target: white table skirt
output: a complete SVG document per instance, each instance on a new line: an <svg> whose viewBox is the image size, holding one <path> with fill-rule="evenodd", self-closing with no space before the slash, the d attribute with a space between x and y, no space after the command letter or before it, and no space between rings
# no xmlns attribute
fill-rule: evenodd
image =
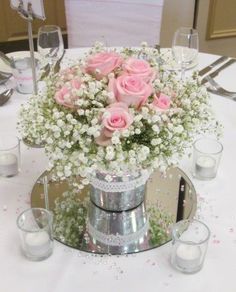
<svg viewBox="0 0 236 292"><path fill-rule="evenodd" d="M235 190L236 170L236 103L223 97L211 95L211 101L216 115L224 127L224 134L222 141L224 147L223 156L221 161L217 178L211 181L198 181L192 178L190 173L191 159L181 160L181 167L192 179L198 194L198 207L197 216L209 226L212 233L204 267L199 273L192 275L184 275L174 270L169 263L169 256L171 248L171 243L166 244L162 247L134 255L124 256L95 256L72 249L56 242L53 255L43 262L31 262L24 258L20 251L18 234L16 224L17 215L23 210L29 207L31 189L37 178L45 169L47 165L47 160L42 149L28 149L25 145L21 144L22 164L22 169L20 174L13 178L0 178L0 292L7 292L86 292L90 291L113 292L169 291L194 292L212 291L217 292L235 292L236 250L236 194ZM15 135L16 131L17 116L21 103L26 102L27 96L15 93L7 104L0 108L0 133L6 132ZM235 76L236 64L232 66L223 72L218 78L226 88L236 91ZM218 56L199 54L199 69L215 60ZM72 58L80 55L82 51L77 49L67 51L66 56Z"/></svg>

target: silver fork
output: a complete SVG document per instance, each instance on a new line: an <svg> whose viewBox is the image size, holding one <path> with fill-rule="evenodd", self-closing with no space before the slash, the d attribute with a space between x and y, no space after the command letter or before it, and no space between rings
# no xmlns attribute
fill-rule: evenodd
<svg viewBox="0 0 236 292"><path fill-rule="evenodd" d="M0 94L0 106L4 105L9 99L13 93L13 89L7 89L7 90Z"/></svg>
<svg viewBox="0 0 236 292"><path fill-rule="evenodd" d="M210 76L207 76L203 79L205 80L210 84L212 88L208 87L207 86L207 90L215 94L218 94L223 96L233 98L231 99L236 100L236 92L229 91L223 88Z"/></svg>
<svg viewBox="0 0 236 292"><path fill-rule="evenodd" d="M7 76L0 73L0 85L5 83L10 79L11 75L9 75Z"/></svg>

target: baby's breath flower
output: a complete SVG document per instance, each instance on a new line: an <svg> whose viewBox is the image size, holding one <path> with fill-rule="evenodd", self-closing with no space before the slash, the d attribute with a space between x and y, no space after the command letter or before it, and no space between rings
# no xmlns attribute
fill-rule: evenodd
<svg viewBox="0 0 236 292"><path fill-rule="evenodd" d="M148 83L152 88L152 92L142 105L129 104L127 108L132 123L127 128L125 119L122 115L113 117L106 107L112 107L117 101L117 92L112 90L111 82L115 81L117 77L121 75L123 69L122 65L116 68L103 77L95 79L103 72L99 68L92 74L85 73L83 69L87 64L87 57L79 60L67 69L54 76L53 73L47 80L47 88L36 96L32 96L27 104L22 107L20 114L19 130L23 138L34 144L44 145L45 151L49 158L49 169L52 169L55 176L60 179L64 179L81 177L81 181L73 180L72 185L78 189L89 183L88 179L94 171L99 170L107 173L106 180L111 181L111 174L122 175L140 170L147 169L151 171L158 168L162 171L175 163L173 157L177 155L182 156L192 144L194 137L204 130L220 133L221 128L214 119L209 102L209 97L205 87L200 86L199 79L190 77L183 82L179 80L174 72L166 71L159 63L159 52L148 47L145 42L140 49L125 48L119 53L124 61L131 57L137 57L145 59L156 74L156 78ZM169 108L165 109L155 108L154 101L160 92L169 96L171 101ZM65 86L68 90L64 96L65 104L57 104L56 99L56 92ZM96 44L87 55L91 57L95 54L107 50L100 44ZM104 146L97 142L106 137ZM102 123L103 119L108 119L110 123L106 125ZM113 124L117 123L120 127L111 130ZM73 87L73 79L77 82L80 86Z"/></svg>

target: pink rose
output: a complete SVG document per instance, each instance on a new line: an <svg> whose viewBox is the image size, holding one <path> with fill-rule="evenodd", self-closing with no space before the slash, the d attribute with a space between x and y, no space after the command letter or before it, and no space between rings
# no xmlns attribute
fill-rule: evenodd
<svg viewBox="0 0 236 292"><path fill-rule="evenodd" d="M74 79L70 81L71 86L72 90L74 88L75 89L79 89L81 85L81 81L78 79Z"/></svg>
<svg viewBox="0 0 236 292"><path fill-rule="evenodd" d="M101 123L103 127L101 134L97 139L96 137L96 142L98 145L105 146L111 144L111 139L113 132L117 130L121 131L127 128L131 125L133 121L133 117L132 116L129 112L128 107L125 103L119 102L113 104L106 108L106 110L102 116Z"/></svg>
<svg viewBox="0 0 236 292"><path fill-rule="evenodd" d="M153 90L151 85L145 82L140 76L123 74L116 79L113 79L115 78L110 79L108 86L109 90L113 92L118 102L123 102L127 104L128 106L131 105L136 106L134 107L140 108L146 102L148 97L151 95Z"/></svg>
<svg viewBox="0 0 236 292"><path fill-rule="evenodd" d="M171 98L168 96L162 93L159 94L154 96L154 100L153 100L152 104L155 108L163 110L167 110L170 106Z"/></svg>
<svg viewBox="0 0 236 292"><path fill-rule="evenodd" d="M70 108L74 108L75 106L75 101L79 98L75 93L73 90L75 89L79 89L81 86L81 81L78 79L73 79L56 92L54 97L57 103L66 107Z"/></svg>
<svg viewBox="0 0 236 292"><path fill-rule="evenodd" d="M93 75L99 80L106 76L122 64L123 60L121 56L118 53L114 52L102 52L94 55L88 58L86 68L85 66L85 71L89 74Z"/></svg>
<svg viewBox="0 0 236 292"><path fill-rule="evenodd" d="M133 75L140 76L144 81L149 82L153 81L156 75L155 71L150 66L148 62L144 60L132 58L130 58L126 60L123 66L124 72L128 74L129 75Z"/></svg>

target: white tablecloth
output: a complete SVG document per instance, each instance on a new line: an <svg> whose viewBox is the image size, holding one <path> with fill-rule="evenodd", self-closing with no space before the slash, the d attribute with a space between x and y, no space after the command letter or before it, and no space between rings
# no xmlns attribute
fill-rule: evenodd
<svg viewBox="0 0 236 292"><path fill-rule="evenodd" d="M224 147L223 156L221 161L217 178L211 181L199 181L192 178L190 172L191 160L186 159L181 162L181 167L192 179L198 194L198 215L210 228L212 233L204 266L199 273L191 275L185 275L174 270L169 263L169 256L171 248L171 243L166 244L162 247L134 255L124 256L96 256L75 250L56 242L53 255L43 262L31 262L24 258L20 252L18 232L16 226L17 215L23 210L29 207L29 201L31 189L37 178L46 168L47 160L42 149L28 149L25 145L21 144L22 164L22 169L20 174L13 178L0 178L0 292L7 292L89 292L93 291L112 292L170 291L193 292L211 291L218 292L236 292L235 280L236 262L236 194L235 190L236 134L236 103L223 97L211 95L213 108L219 120L224 125L224 134L222 141ZM21 104L27 100L27 96L15 93L7 104L0 108L0 133L5 132L16 135L17 114ZM235 76L236 65L232 65L217 78L226 88L236 91ZM199 54L199 69L215 60L218 56ZM66 56L75 57L82 51L76 50L68 50Z"/></svg>

